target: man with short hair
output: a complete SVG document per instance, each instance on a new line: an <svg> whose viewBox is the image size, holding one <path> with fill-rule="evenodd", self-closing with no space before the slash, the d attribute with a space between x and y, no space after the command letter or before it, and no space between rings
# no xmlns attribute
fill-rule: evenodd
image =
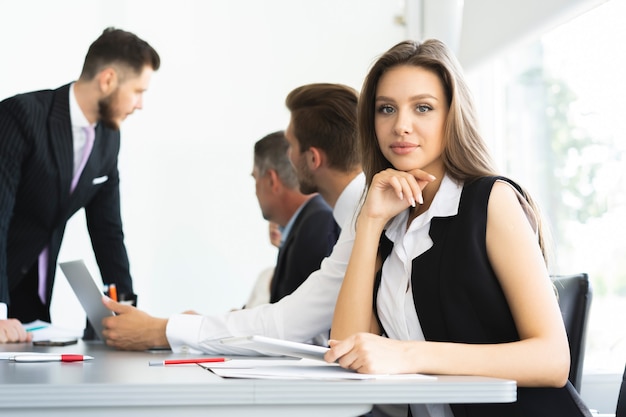
<svg viewBox="0 0 626 417"><path fill-rule="evenodd" d="M8 309L8 317L0 317L0 343L31 341L21 323L37 320L50 321L49 309L58 255L67 221L79 209L84 208L91 241L104 283L115 284L121 299L135 300L122 228L117 161L120 144L120 125L127 116L143 106L143 93L147 90L152 75L160 66L160 57L149 44L132 33L109 27L91 45L86 55L82 72L78 80L54 90L38 91L17 95L0 102L0 315Z"/></svg>
<svg viewBox="0 0 626 417"><path fill-rule="evenodd" d="M312 272L318 269L323 258L330 253L338 237L338 230L332 214L332 210L319 194L303 194L300 190L297 176L288 156L289 145L283 132L279 131L268 135L256 142L254 149L254 163L252 175L255 180L256 194L264 219L276 223L280 226L282 238L276 264L270 285L270 303L276 302L293 292Z"/></svg>
<svg viewBox="0 0 626 417"><path fill-rule="evenodd" d="M286 103L292 115L285 134L291 146L290 157L296 169L301 186L305 192L317 191L333 209L334 218L341 227L341 234L329 257L323 260L319 269L311 274L294 292L275 303L230 312L217 316L205 316L189 314L174 315L168 319L155 318L140 310L105 299L104 304L118 315L103 320L105 337L108 345L127 350L142 350L156 346L170 346L174 351L195 350L211 353L245 353L250 351L218 343L220 339L232 336L263 335L276 338L304 342L329 333L335 303L349 259L354 239L354 226L355 212L364 188L365 181L361 169L357 147L357 94L354 89L338 84L311 84L297 88L288 95Z"/></svg>

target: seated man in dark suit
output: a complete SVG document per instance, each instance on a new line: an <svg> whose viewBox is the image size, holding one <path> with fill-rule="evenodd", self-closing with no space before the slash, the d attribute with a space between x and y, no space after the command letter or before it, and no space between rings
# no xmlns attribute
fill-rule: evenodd
<svg viewBox="0 0 626 417"><path fill-rule="evenodd" d="M339 229L334 220L332 210L319 194L306 195L301 192L296 174L288 155L289 144L284 136L284 132L280 131L267 135L255 144L254 153L254 163L252 175L256 183L256 194L264 219L278 224L282 233L282 239L275 268L270 287L270 303L275 302L294 291L313 271L319 269L322 259L329 255L339 235Z"/></svg>

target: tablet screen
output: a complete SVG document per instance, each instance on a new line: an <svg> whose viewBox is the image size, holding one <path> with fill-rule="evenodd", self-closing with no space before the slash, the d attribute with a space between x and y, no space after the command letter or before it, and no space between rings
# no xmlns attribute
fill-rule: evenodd
<svg viewBox="0 0 626 417"><path fill-rule="evenodd" d="M315 345L283 340L255 335L254 336L236 337L221 339L220 343L248 348L256 351L295 357L320 360L324 360L323 356L330 348Z"/></svg>
<svg viewBox="0 0 626 417"><path fill-rule="evenodd" d="M78 260L59 264L61 269L86 313L87 318L100 339L104 340L102 333L103 328L102 323L102 319L108 316L112 316L114 314L104 306L102 302L103 294L89 272L83 260Z"/></svg>

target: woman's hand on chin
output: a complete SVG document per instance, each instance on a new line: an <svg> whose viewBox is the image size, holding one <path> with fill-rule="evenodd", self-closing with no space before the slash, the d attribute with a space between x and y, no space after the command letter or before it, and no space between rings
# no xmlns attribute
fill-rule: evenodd
<svg viewBox="0 0 626 417"><path fill-rule="evenodd" d="M435 179L435 177L421 170L416 169L409 172L400 171L390 168L378 173L373 177L362 212L372 218L383 219L385 222L409 207L415 207L419 204L423 203L422 191L424 187Z"/></svg>

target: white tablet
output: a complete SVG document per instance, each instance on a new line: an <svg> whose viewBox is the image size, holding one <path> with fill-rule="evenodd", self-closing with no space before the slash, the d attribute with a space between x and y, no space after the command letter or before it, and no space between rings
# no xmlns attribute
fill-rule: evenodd
<svg viewBox="0 0 626 417"><path fill-rule="evenodd" d="M220 343L246 348L261 352L265 352L270 354L274 354L319 360L324 360L323 356L330 348L315 345L283 340L257 335L221 339Z"/></svg>
<svg viewBox="0 0 626 417"><path fill-rule="evenodd" d="M96 283L82 260L77 260L59 264L61 269L80 302L87 315L87 318L94 329L99 338L104 341L102 333L103 328L102 323L102 318L115 315L103 305L102 301L103 293Z"/></svg>

